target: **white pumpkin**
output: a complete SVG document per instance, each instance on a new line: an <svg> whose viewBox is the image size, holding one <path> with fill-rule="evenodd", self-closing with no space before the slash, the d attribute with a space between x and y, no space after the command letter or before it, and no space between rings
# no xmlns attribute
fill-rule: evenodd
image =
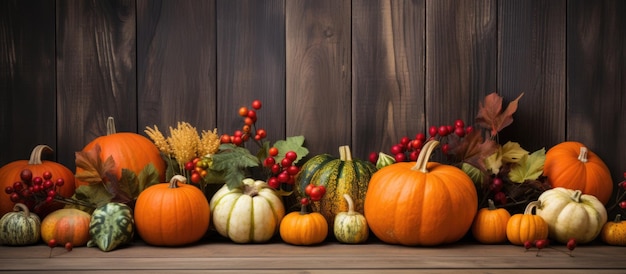
<svg viewBox="0 0 626 274"><path fill-rule="evenodd" d="M265 242L272 238L278 231L280 223L285 214L284 206L281 198L277 192L263 181L245 178L241 187L230 189L225 185L214 194L210 201L210 207L213 224L218 233L223 236L228 238L237 243L258 243Z"/></svg>
<svg viewBox="0 0 626 274"><path fill-rule="evenodd" d="M561 243L567 243L570 238L574 238L579 243L587 243L592 241L598 236L607 220L607 213L603 204L595 196L583 194L580 190L573 190L559 187L544 191L538 198L540 204L537 208L536 214L540 216L548 223L549 229L549 237Z"/></svg>

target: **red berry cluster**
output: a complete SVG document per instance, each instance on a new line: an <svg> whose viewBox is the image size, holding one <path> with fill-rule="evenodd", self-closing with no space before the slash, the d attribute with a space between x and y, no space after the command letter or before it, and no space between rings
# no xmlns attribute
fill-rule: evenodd
<svg viewBox="0 0 626 274"><path fill-rule="evenodd" d="M304 205L308 205L310 201L317 201L321 200L321 199L326 192L326 187L322 185L318 185L310 184L305 187L305 193L306 197L301 198L301 204Z"/></svg>
<svg viewBox="0 0 626 274"><path fill-rule="evenodd" d="M57 239L50 239L47 244L48 244L48 247L50 247L50 251L49 258L52 257L52 251L58 244L56 240ZM71 252L73 249L73 244L70 242L66 242L64 246L65 249L69 252Z"/></svg>
<svg viewBox="0 0 626 274"><path fill-rule="evenodd" d="M257 115L257 110L261 109L262 105L261 100L254 100L251 105L251 109L245 106L240 107L239 114L243 119L244 124L240 130L236 130L232 135L225 134L221 135L220 142L223 143L231 143L238 146L242 145L252 137L254 140L259 141L267 137L267 133L265 129L261 128L256 129L255 125L258 118Z"/></svg>
<svg viewBox="0 0 626 274"><path fill-rule="evenodd" d="M549 239L537 239L539 240L529 241L529 240L524 242L524 247L526 251L527 251L534 247L538 249L537 250L536 256L540 256L539 254L541 250L548 247L550 243ZM572 252L577 246L577 242L575 238L570 238L566 244L566 248L570 251L566 253L573 258Z"/></svg>
<svg viewBox="0 0 626 274"><path fill-rule="evenodd" d="M442 142L441 149L444 154L448 154L449 148L449 144L442 141L452 134L456 135L457 137L461 138L473 131L473 126L467 126L466 128L464 121L458 118L453 125L430 126L428 132L429 136L428 139L425 133L417 133L414 139L410 139L409 137L405 136L400 139L400 142L394 145L390 149L390 153L394 158L396 162L416 161L423 146L428 140L438 140ZM378 159L378 153L372 152L369 157L369 161L375 164Z"/></svg>
<svg viewBox="0 0 626 274"><path fill-rule="evenodd" d="M197 184L201 182L203 178L207 176L209 167L210 165L210 161L208 157L196 157L191 161L187 162L184 167L186 171L190 173L189 177L192 183Z"/></svg>
<svg viewBox="0 0 626 274"><path fill-rule="evenodd" d="M23 169L20 173L20 181L14 182L12 186L7 186L5 189L5 193L9 195L12 202L25 204L31 211L35 211L35 209L44 204L52 202L57 196L59 188L63 186L65 182L63 178L52 179L53 175L50 171L43 172L42 176L33 176L31 169Z"/></svg>
<svg viewBox="0 0 626 274"><path fill-rule="evenodd" d="M622 182L618 183L618 189L616 192L615 200L615 204L609 207L608 211L610 212L618 207L621 209L619 209L622 213L626 213L626 172L624 172L623 177L624 175L624 179Z"/></svg>
<svg viewBox="0 0 626 274"><path fill-rule="evenodd" d="M271 147L268 151L268 156L263 162L263 166L270 170L270 176L267 182L269 186L276 189L280 188L281 184L294 185L295 183L295 178L296 174L300 171L300 168L294 164L298 156L295 151L290 151L286 152L280 162L277 162L276 158L279 153L278 149L275 147Z"/></svg>

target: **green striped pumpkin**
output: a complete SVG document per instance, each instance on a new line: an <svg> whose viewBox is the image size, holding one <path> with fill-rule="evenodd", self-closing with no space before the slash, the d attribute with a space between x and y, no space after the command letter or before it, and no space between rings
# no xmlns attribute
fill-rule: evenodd
<svg viewBox="0 0 626 274"><path fill-rule="evenodd" d="M131 208L125 204L114 202L109 202L95 209L91 216L89 228L90 239L86 246L91 247L97 247L106 252L113 250L119 246L130 243L133 239L134 235L134 221Z"/></svg>
<svg viewBox="0 0 626 274"><path fill-rule="evenodd" d="M213 195L209 204L214 227L220 235L228 238L237 243L261 243L270 240L278 231L280 223L285 214L284 206L281 198L273 188L263 181L246 178L243 182L242 186L230 189L225 185Z"/></svg>
<svg viewBox="0 0 626 274"><path fill-rule="evenodd" d="M296 176L297 190L300 197L305 197L305 189L308 184L323 185L326 189L326 194L318 201L311 202L311 210L319 213L323 215L327 221L332 230L335 216L340 212L348 211L348 206L344 200L344 194L348 194L354 200L354 210L359 213L363 214L365 196L370 178L376 171L375 166L370 162L357 159L353 159L349 146L340 146L339 151L340 157L338 158L328 154L323 154L317 155L305 162L300 171Z"/></svg>
<svg viewBox="0 0 626 274"><path fill-rule="evenodd" d="M4 245L19 246L34 244L38 242L40 238L40 228L41 222L39 216L30 212L27 206L21 203L16 203L13 208L14 212L9 212L3 215L0 219L0 243Z"/></svg>

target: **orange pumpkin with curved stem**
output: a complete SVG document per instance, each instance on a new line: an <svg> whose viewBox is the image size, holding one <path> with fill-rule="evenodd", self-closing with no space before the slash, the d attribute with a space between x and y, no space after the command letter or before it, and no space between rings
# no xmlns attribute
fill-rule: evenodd
<svg viewBox="0 0 626 274"><path fill-rule="evenodd" d="M51 172L52 176L51 180L54 182L61 177L64 181L64 185L58 188L57 193L64 197L68 198L74 195L75 191L75 180L74 173L69 169L63 165L54 161L42 160L42 155L44 151L53 151L48 145L37 145L31 153L29 160L18 160L5 165L0 170L0 186L4 192L5 187L12 186L15 181L21 181L20 175L23 169L30 169L33 177L42 177L45 171ZM0 196L0 216L12 211L13 207L15 203L10 200L10 196L3 193ZM49 213L57 209L63 208L64 204L56 202L52 202L54 203L31 211L43 218Z"/></svg>
<svg viewBox="0 0 626 274"><path fill-rule="evenodd" d="M98 137L87 144L82 150L83 152L90 151L98 144L101 150L99 156L104 162L110 155L116 164L114 168L117 178L121 177L122 169L127 169L133 171L137 176L148 164L152 163L158 172L160 182L165 180L165 162L161 156L160 152L154 143L144 136L130 132L116 132L113 116L107 119L107 135ZM76 179L76 187L89 184ZM77 166L75 174L80 174L83 170Z"/></svg>
<svg viewBox="0 0 626 274"><path fill-rule="evenodd" d="M375 173L370 180L364 203L364 214L371 230L381 241L393 244L430 246L455 242L461 239L469 230L477 212L478 200L475 186L469 176L456 167L428 161L432 152L439 143L438 141L430 141L424 145L416 163L406 162L399 162L383 167Z"/></svg>
<svg viewBox="0 0 626 274"><path fill-rule="evenodd" d="M594 195L601 202L606 205L612 195L613 189L613 181L609 169L599 156L594 153L583 144L579 142L572 141L568 141L557 144L547 151L545 159L543 173L553 188L560 187L575 190L579 190L584 194Z"/></svg>

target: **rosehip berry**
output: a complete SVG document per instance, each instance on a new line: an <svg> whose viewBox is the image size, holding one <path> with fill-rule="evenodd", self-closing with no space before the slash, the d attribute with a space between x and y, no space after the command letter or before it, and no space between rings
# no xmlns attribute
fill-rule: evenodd
<svg viewBox="0 0 626 274"><path fill-rule="evenodd" d="M22 181L29 182L32 180L32 175L33 177L32 171L29 169L23 169L20 174L20 178Z"/></svg>
<svg viewBox="0 0 626 274"><path fill-rule="evenodd" d="M262 102L259 100L254 100L251 105L254 109L259 110L262 106Z"/></svg>
<svg viewBox="0 0 626 274"><path fill-rule="evenodd" d="M306 198L301 198L300 204L301 203L303 205L308 205L309 203L309 199L305 197Z"/></svg>
<svg viewBox="0 0 626 274"><path fill-rule="evenodd" d="M396 162L402 162L406 161L406 155L403 153L397 153L399 154L395 154L394 157Z"/></svg>
<svg viewBox="0 0 626 274"><path fill-rule="evenodd" d="M241 107L239 110L239 112L238 112L241 117L246 117L248 115L248 111L247 107L243 106L245 107Z"/></svg>
<svg viewBox="0 0 626 274"><path fill-rule="evenodd" d="M278 155L279 152L277 148L276 147L272 147L270 148L269 148L268 152L270 156L274 157Z"/></svg>
<svg viewBox="0 0 626 274"><path fill-rule="evenodd" d="M447 136L449 134L448 127L446 126L440 126L438 129L438 134L443 137L443 136Z"/></svg>
<svg viewBox="0 0 626 274"><path fill-rule="evenodd" d="M49 247L52 248L56 247L57 243L55 239L50 239L47 244L48 244Z"/></svg>
<svg viewBox="0 0 626 274"><path fill-rule="evenodd" d="M278 189L280 187L280 183L276 177L272 177L270 178L269 178L267 182L269 186L275 189Z"/></svg>
<svg viewBox="0 0 626 274"><path fill-rule="evenodd" d="M64 247L65 247L65 249L69 252L71 252L73 248L73 244L71 242L67 242Z"/></svg>
<svg viewBox="0 0 626 274"><path fill-rule="evenodd" d="M438 128L435 126L430 126L429 129L429 134L430 136L434 136L437 135L438 131Z"/></svg>
<svg viewBox="0 0 626 274"><path fill-rule="evenodd" d="M625 209L626 209L626 200L622 201L619 203L620 208Z"/></svg>
<svg viewBox="0 0 626 274"><path fill-rule="evenodd" d="M49 171L44 171L42 175L42 177L46 180L50 180L52 177L52 173Z"/></svg>
<svg viewBox="0 0 626 274"><path fill-rule="evenodd" d="M376 164L378 159L379 154L375 152L371 152L369 155L369 160L372 164Z"/></svg>
<svg viewBox="0 0 626 274"><path fill-rule="evenodd" d="M269 167L273 166L276 163L275 158L271 157L269 157L264 160L264 166Z"/></svg>
<svg viewBox="0 0 626 274"><path fill-rule="evenodd" d="M55 185L59 187L62 187L63 186L65 181L64 180L63 178L58 178L56 181Z"/></svg>
<svg viewBox="0 0 626 274"><path fill-rule="evenodd" d="M416 133L415 139L423 142L424 141L426 140L426 135L423 133L418 133L417 135Z"/></svg>
<svg viewBox="0 0 626 274"><path fill-rule="evenodd" d="M463 129L465 125L464 126L464 121L460 119L456 119L458 120L455 120L455 128L459 128Z"/></svg>

